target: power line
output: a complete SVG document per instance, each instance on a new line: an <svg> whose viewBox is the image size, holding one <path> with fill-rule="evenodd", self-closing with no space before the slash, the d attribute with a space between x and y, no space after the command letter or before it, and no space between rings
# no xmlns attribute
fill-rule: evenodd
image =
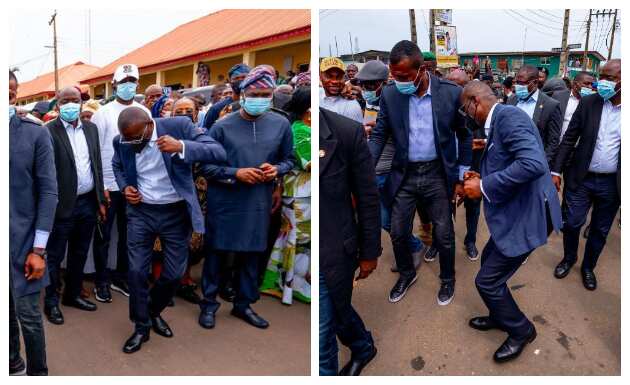
<svg viewBox="0 0 630 385"><path fill-rule="evenodd" d="M561 22L563 21L563 17L559 16L547 11L548 10L541 9L539 9L537 10L547 15L557 19L557 20Z"/></svg>
<svg viewBox="0 0 630 385"><path fill-rule="evenodd" d="M513 11L508 9L501 10L514 19L525 27L529 29L531 29L537 32L542 35L550 37L556 37L548 32L545 32L541 31L534 27L522 21L517 17L512 14Z"/></svg>

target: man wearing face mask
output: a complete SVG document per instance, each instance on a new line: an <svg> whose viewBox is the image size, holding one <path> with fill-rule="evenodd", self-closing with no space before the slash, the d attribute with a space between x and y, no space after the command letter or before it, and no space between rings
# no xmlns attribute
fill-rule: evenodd
<svg viewBox="0 0 630 385"><path fill-rule="evenodd" d="M129 107L120 113L118 124L120 134L113 139L114 154L112 164L117 183L124 194L127 203L130 305L130 319L135 325L135 331L122 348L124 353L132 353L139 350L144 342L148 341L151 328L162 337L173 337L172 330L160 314L172 298L185 271L188 258L188 248L192 231L201 234L205 232L204 221L192 178L192 165L197 162L225 162L226 156L223 147L194 126L188 118L182 117L152 119L150 113L138 107ZM164 256L164 262L160 276L149 291L148 280L155 238L159 237Z"/></svg>
<svg viewBox="0 0 630 385"><path fill-rule="evenodd" d="M363 123L363 112L360 105L356 100L349 99L341 95L345 85L344 81L345 69L345 65L339 58L333 57L325 57L320 63L320 78L323 87L320 90L320 107L337 113L358 122Z"/></svg>
<svg viewBox="0 0 630 385"><path fill-rule="evenodd" d="M371 130L376 124L376 119L379 109L379 101L383 88L386 84L389 76L389 70L387 66L379 60L374 60L366 62L357 75L363 99L367 102L364 114L364 126L367 138L369 138ZM385 146L375 169L378 188L382 191L389 176L395 149L391 136ZM425 249L421 240L411 233L409 241L415 268L419 267L423 253ZM382 228L389 234L391 230L391 207L381 202L380 208ZM395 263L391 271L398 271Z"/></svg>
<svg viewBox="0 0 630 385"><path fill-rule="evenodd" d="M463 174L471 165L472 138L463 118L459 113L461 87L449 81L440 79L428 73L423 64L423 58L418 46L411 41L403 40L395 45L391 51L389 68L395 83L384 86L380 99L380 110L368 144L376 165L390 136L396 146L389 178L383 192L384 203L392 207L391 226L391 235L396 261L400 276L389 295L389 302L399 302L417 278L409 242L413 227L413 221L417 206L422 205L426 210L433 225L433 242L440 256L440 285L437 301L439 305L447 305L453 300L455 289L455 244L453 222L451 217L457 196L462 196Z"/></svg>
<svg viewBox="0 0 630 385"><path fill-rule="evenodd" d="M501 363L517 358L526 346L536 338L536 329L519 308L510 293L507 282L534 250L547 242L548 236L552 230L558 231L562 223L558 196L552 183L540 136L534 124L523 111L513 107L500 104L490 88L482 82L472 82L467 84L461 96L462 102L461 112L484 129L487 137L487 144L480 162L480 172L470 171L465 174L464 191L469 199L483 199L485 215L490 237L482 253L480 269L475 279L475 284L488 310L488 316L473 317L469 322L469 327L482 331L498 329L508 333L508 337L495 352L493 357L496 362Z"/></svg>
<svg viewBox="0 0 630 385"><path fill-rule="evenodd" d="M561 141L567 129L573 115L582 97L584 97L595 93L592 86L595 79L590 72L582 71L577 74L574 79L570 90L557 91L552 94L552 98L560 102L561 113L564 118L560 138Z"/></svg>
<svg viewBox="0 0 630 385"><path fill-rule="evenodd" d="M247 64L239 63L230 68L228 75L231 88L233 92L232 96L230 96L214 104L208 111L205 116L203 127L210 129L215 122L219 119L221 111L226 107L234 102L240 102L240 85L242 81L247 75L251 68ZM237 110L236 106L232 106L233 111Z"/></svg>
<svg viewBox="0 0 630 385"><path fill-rule="evenodd" d="M538 83L538 69L530 65L524 65L518 72L514 80L515 86L515 94L507 100L507 105L514 105L525 111L534 122L538 129L543 142L545 152L549 165L554 158L558 146L562 123L562 115L559 102L539 90Z"/></svg>
<svg viewBox="0 0 630 385"><path fill-rule="evenodd" d="M574 113L560 145L551 169L555 186L560 189L562 172L566 183L565 187L566 217L563 229L564 257L554 270L555 278L563 278L568 275L572 267L576 263L580 230L592 205L590 229L585 247L581 269L583 284L587 290L596 290L597 282L594 272L599 256L605 244L608 233L620 206L621 168L620 152L621 132L621 59L614 59L609 61L601 68L597 88L597 94L582 97Z"/></svg>
<svg viewBox="0 0 630 385"><path fill-rule="evenodd" d="M84 268L93 232L98 218L103 222L106 218L106 206L107 202L104 191L103 177L100 148L97 127L89 121L81 121L79 117L82 104L80 91L75 87L65 87L57 93L58 118L45 124L53 139L58 189L58 202L55 221L48 244L48 260L51 283L46 289L44 304L44 311L49 321L54 324L64 324L64 318L59 306L59 297L57 290L60 284L60 265L67 253L67 266L62 304L86 311L96 311L96 305L80 296Z"/></svg>
<svg viewBox="0 0 630 385"><path fill-rule="evenodd" d="M275 70L269 65L260 65L250 71L241 84L242 108L217 121L208 135L224 146L227 153L227 161L222 164L203 165L203 169L208 181L207 236L209 251L205 257L202 279L203 297L199 319L200 326L211 330L215 325L215 314L220 305L216 298L219 288L220 274L219 269L220 261L233 254L238 284L231 314L258 328L266 328L270 325L250 307L259 298L258 287L258 262L263 259L261 255L267 248L273 188L275 181L291 170L294 164L292 134L289 121L283 116L270 110L275 82Z"/></svg>
<svg viewBox="0 0 630 385"><path fill-rule="evenodd" d="M124 196L117 183L113 172L111 160L114 152L112 141L118 133L118 118L121 112L129 107L138 107L150 113L149 109L134 100L138 83L139 73L137 66L133 64L123 64L116 69L113 78L113 86L116 96L114 100L101 107L93 115L91 120L98 128L101 158L103 163L103 182L108 203L106 220L99 224L94 236L93 252L96 274L94 291L96 300L100 302L112 302L112 297L110 289L128 297L129 293L127 278L128 265L126 216ZM108 268L109 250L112 228L116 222L118 238L116 246L117 250L116 267L113 272Z"/></svg>
<svg viewBox="0 0 630 385"><path fill-rule="evenodd" d="M40 291L49 284L49 275L47 270L46 253L47 244L53 225L58 194L53 146L49 132L38 124L17 115L15 105L18 87L18 81L13 71L9 71L9 222L9 251L10 255L9 268L9 316L10 326L9 375L47 375L45 336L40 307ZM22 335L26 356L26 364L20 353L21 346L20 333Z"/></svg>

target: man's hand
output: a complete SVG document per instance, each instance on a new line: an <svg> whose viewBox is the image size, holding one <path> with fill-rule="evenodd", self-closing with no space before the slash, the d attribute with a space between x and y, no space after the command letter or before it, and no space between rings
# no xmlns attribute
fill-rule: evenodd
<svg viewBox="0 0 630 385"><path fill-rule="evenodd" d="M160 136L157 142L158 147L161 152L170 153L181 153L183 149L183 145L182 142L168 135Z"/></svg>
<svg viewBox="0 0 630 385"><path fill-rule="evenodd" d="M109 190L105 189L104 192L104 196L106 200L108 208L111 204L111 199Z"/></svg>
<svg viewBox="0 0 630 385"><path fill-rule="evenodd" d="M366 278L376 269L378 262L377 258L373 260L359 260L359 273L357 277L356 276L356 280L360 280Z"/></svg>
<svg viewBox="0 0 630 385"><path fill-rule="evenodd" d="M454 186L454 194L452 199L452 203L456 204L459 200L463 199L465 195L463 185L460 181L460 183L456 183Z"/></svg>
<svg viewBox="0 0 630 385"><path fill-rule="evenodd" d="M242 168L237 170L236 175L237 180L244 183L249 184L255 184L264 182L264 174L262 170L255 168Z"/></svg>
<svg viewBox="0 0 630 385"><path fill-rule="evenodd" d="M465 179L464 184L464 192L466 196L470 199L480 199L482 195L480 184L481 179L477 176L472 176L467 179Z"/></svg>
<svg viewBox="0 0 630 385"><path fill-rule="evenodd" d="M124 189L124 193L125 197L130 204L137 204L142 200L142 196L141 195L135 187L131 186L128 186Z"/></svg>
<svg viewBox="0 0 630 385"><path fill-rule="evenodd" d="M272 180L276 177L278 173L277 171L277 167L268 163L263 163L263 164L259 166L263 173L265 182L268 182Z"/></svg>
<svg viewBox="0 0 630 385"><path fill-rule="evenodd" d="M100 222L102 223L106 222L107 218L107 209L106 205L100 204L99 205L99 210L98 214Z"/></svg>
<svg viewBox="0 0 630 385"><path fill-rule="evenodd" d="M376 124L376 121L372 121L364 123L364 128L366 136L368 139L370 136L372 131Z"/></svg>
<svg viewBox="0 0 630 385"><path fill-rule="evenodd" d="M556 175L552 175L552 180L558 192L560 192L561 188L561 177Z"/></svg>
<svg viewBox="0 0 630 385"><path fill-rule="evenodd" d="M282 184L278 184L274 190L272 194L272 205L271 212L272 214L276 212L281 207L282 199L282 195L283 189Z"/></svg>
<svg viewBox="0 0 630 385"><path fill-rule="evenodd" d="M32 252L27 255L25 263L25 277L28 281L40 279L42 278L45 271L46 265L45 259L41 256Z"/></svg>
<svg viewBox="0 0 630 385"><path fill-rule="evenodd" d="M487 140L485 139L473 139L472 145L472 149L475 150L482 150L485 148Z"/></svg>

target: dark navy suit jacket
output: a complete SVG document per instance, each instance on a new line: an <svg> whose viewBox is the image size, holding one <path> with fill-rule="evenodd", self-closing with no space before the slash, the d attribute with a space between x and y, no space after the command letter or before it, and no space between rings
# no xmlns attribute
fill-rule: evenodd
<svg viewBox="0 0 630 385"><path fill-rule="evenodd" d="M460 96L463 89L454 83L431 75L431 102L432 106L434 135L438 159L442 162L447 178L449 197L452 193L454 184L459 181L459 166L470 166L472 155L472 134L465 126L464 118L457 112L461 104ZM380 109L375 126L370 136L369 146L375 165L378 160L388 139L391 135L396 150L393 158L391 172L385 186L383 199L387 205L391 205L405 174L408 161L409 137L409 96L398 92L394 84L390 84L384 87L380 99Z"/></svg>
<svg viewBox="0 0 630 385"><path fill-rule="evenodd" d="M493 112L487 143L481 159L481 173L484 196L484 211L488 227L492 238L499 251L505 256L514 257L522 255L546 243L548 235L546 201L554 230L559 231L562 222L558 193L552 182L542 140L535 124L524 111L514 106L497 104Z"/></svg>
<svg viewBox="0 0 630 385"><path fill-rule="evenodd" d="M174 117L172 118L158 118L154 119L158 137L169 135L176 139L184 141L185 147L185 156L183 160L177 155L173 156L167 153L162 153L168 174L175 189L186 202L191 219L194 232L205 233L204 218L199 203L192 174L192 167L194 163L221 163L226 161L226 153L223 147L199 128L195 128L190 119L186 117ZM136 163L135 154L130 145L120 144L118 135L113 139L114 155L112 161L112 165L118 186L122 192L128 186L137 187Z"/></svg>

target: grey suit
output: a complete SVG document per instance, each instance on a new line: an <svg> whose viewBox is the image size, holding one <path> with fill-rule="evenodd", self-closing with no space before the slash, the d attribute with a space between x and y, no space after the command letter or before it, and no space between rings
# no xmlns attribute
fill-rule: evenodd
<svg viewBox="0 0 630 385"><path fill-rule="evenodd" d="M540 135L542 139L545 152L549 165L551 164L555 156L559 143L563 120L560 103L543 92L539 90L537 103L532 118L539 131ZM516 106L518 102L516 95L513 95L508 99L507 104Z"/></svg>

